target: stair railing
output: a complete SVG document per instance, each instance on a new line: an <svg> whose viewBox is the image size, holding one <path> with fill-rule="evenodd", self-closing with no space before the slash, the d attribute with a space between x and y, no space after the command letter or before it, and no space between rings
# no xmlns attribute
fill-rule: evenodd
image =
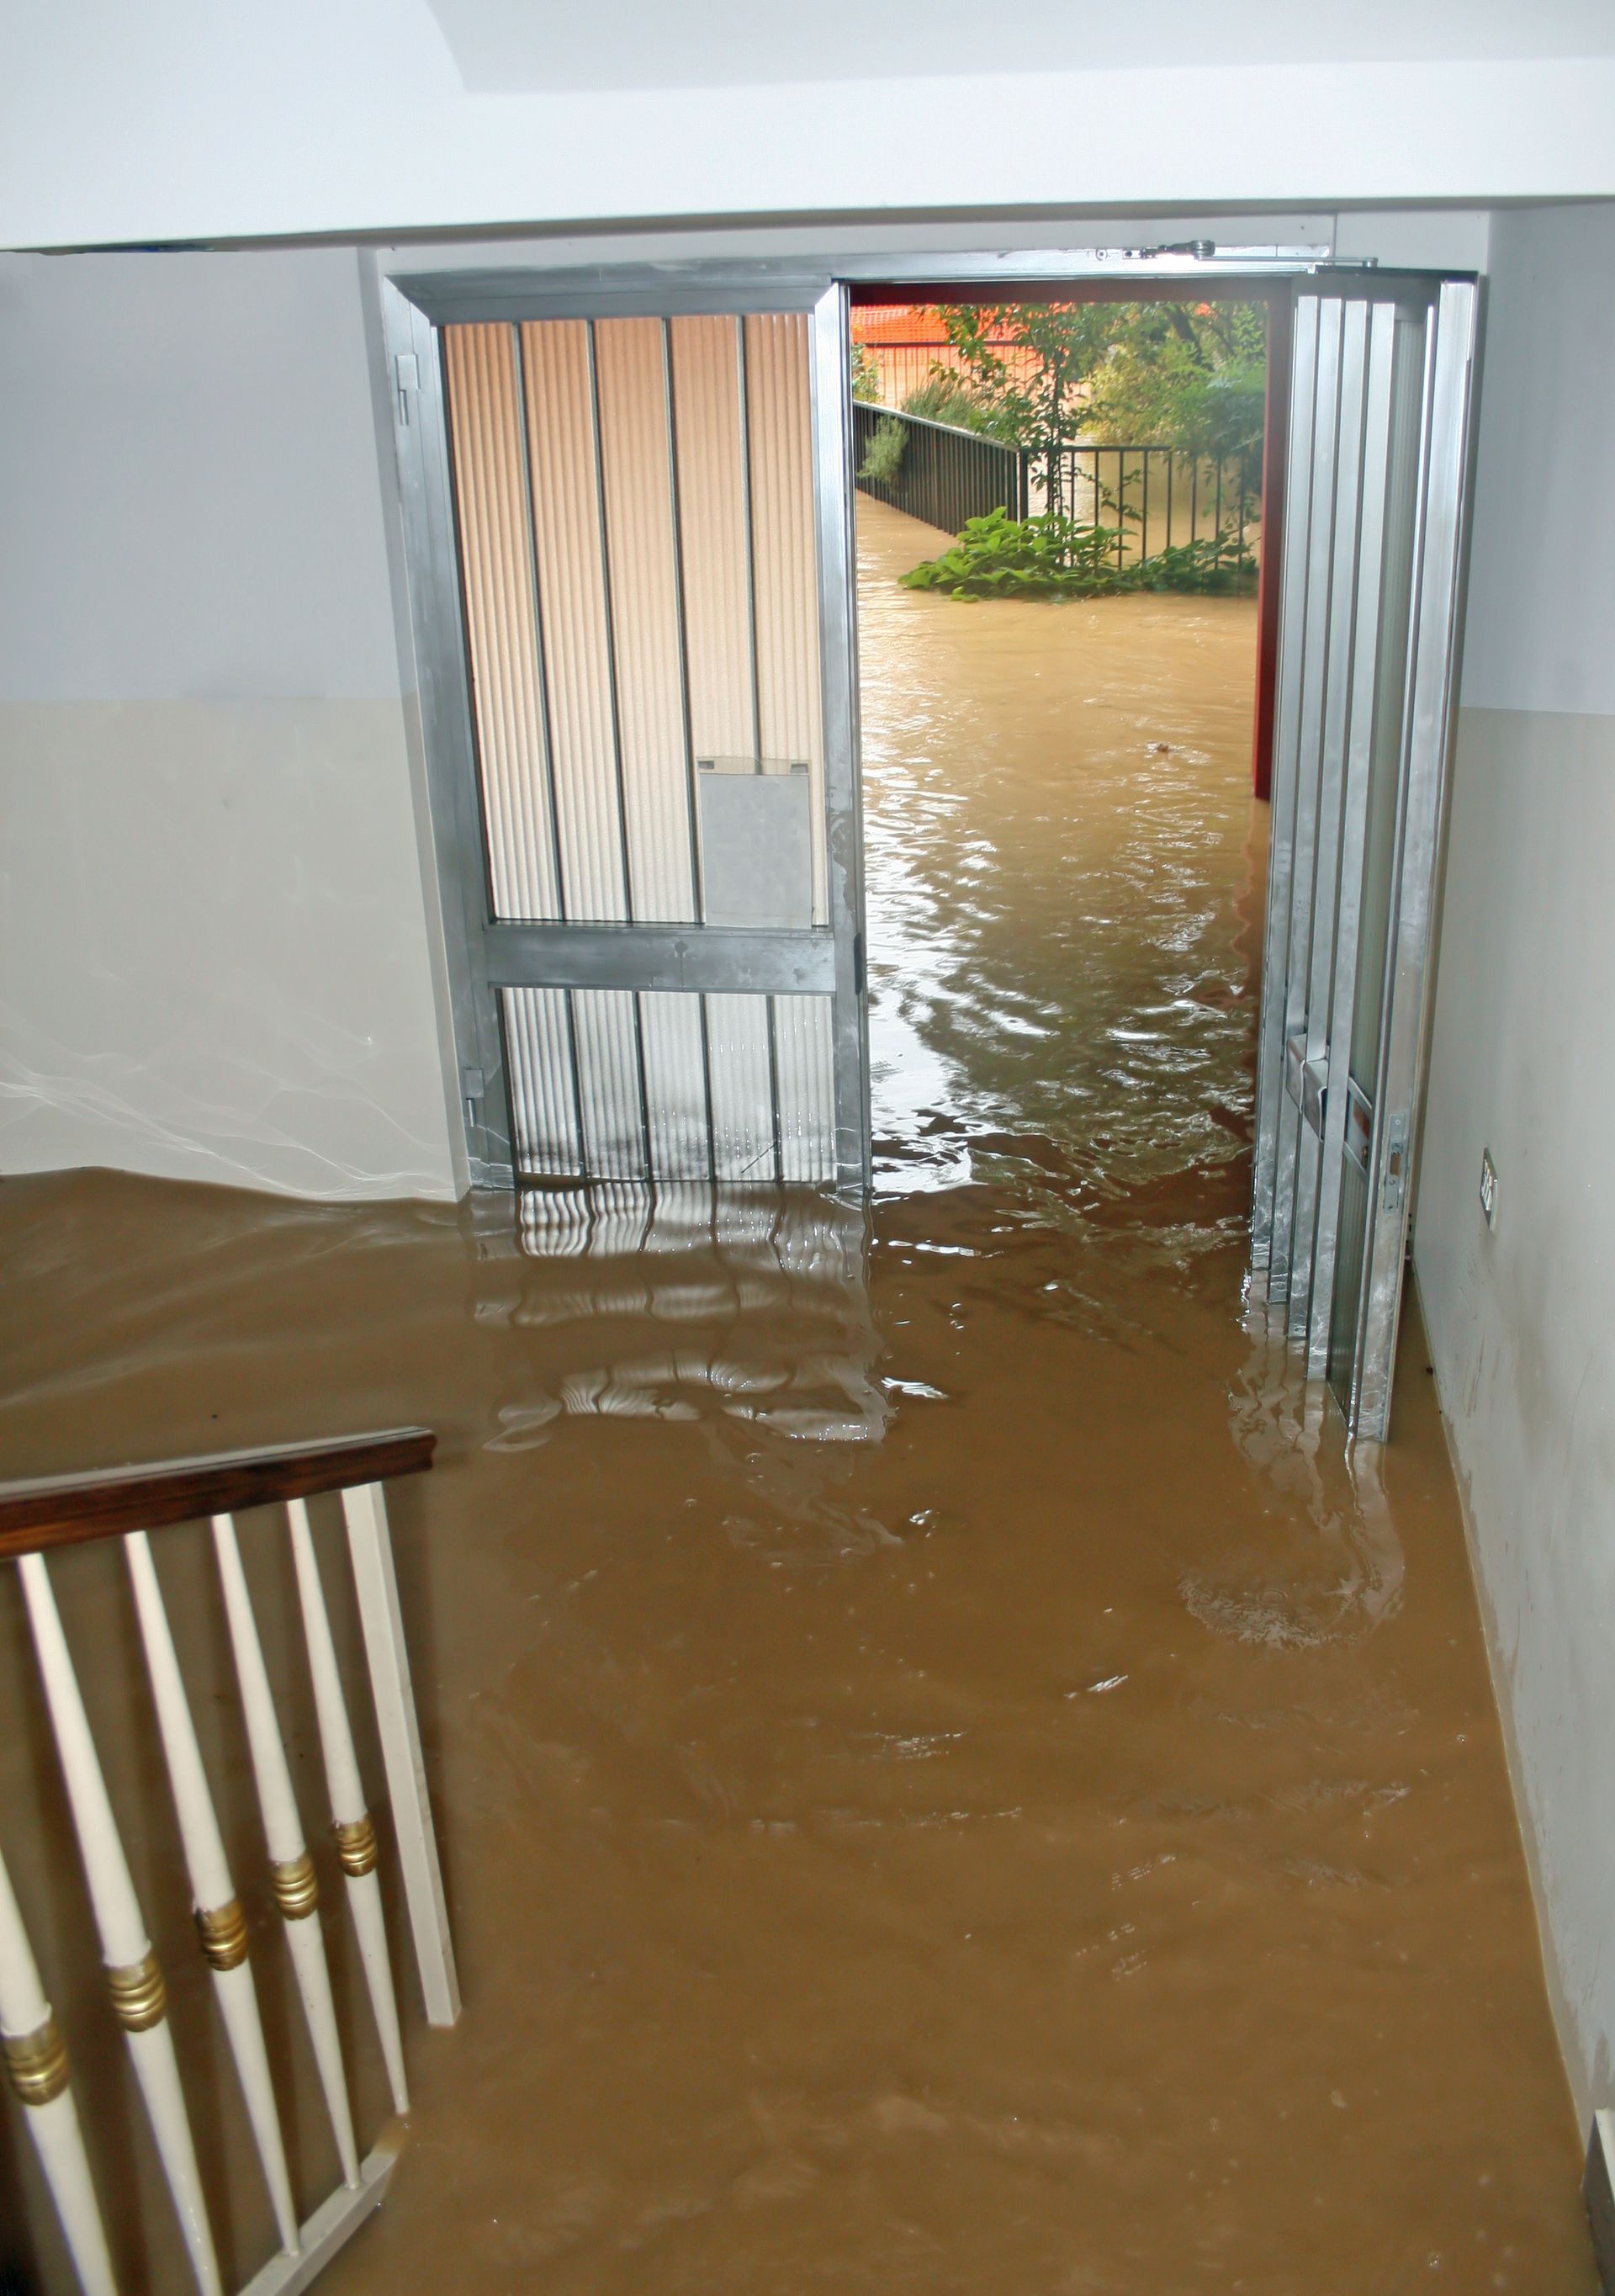
<svg viewBox="0 0 1615 2296"><path fill-rule="evenodd" d="M430 1468L436 1438L428 1430L405 1427L323 1444L282 1446L0 1486L0 1559L14 1558L106 1982L192 2274L201 2296L224 2296L225 2285L158 1961L62 1624L47 1556L88 1540L121 1538L144 1667L196 1926L280 2247L244 2284L244 2296L285 2296L306 2286L381 2199L399 2152L395 2121L361 2157L333 1999L319 1891L234 1518L246 1508L283 1505L337 1866L393 2107L400 2117L409 2107L401 2025L383 1915L377 1832L366 1802L307 1499L339 1491L402 1888L428 2023L453 2025L461 2005L402 1623L382 1483ZM307 2216L299 2216L247 1933L149 1535L173 1524L208 1518L268 1874L341 2178ZM82 2126L64 2045L11 1879L0 1855L0 2050L85 2296L111 2296L119 2284L92 2163L99 2132Z"/></svg>

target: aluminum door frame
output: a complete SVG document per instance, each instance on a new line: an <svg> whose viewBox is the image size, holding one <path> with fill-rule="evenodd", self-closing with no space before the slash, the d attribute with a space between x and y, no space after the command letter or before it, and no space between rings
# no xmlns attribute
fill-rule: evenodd
<svg viewBox="0 0 1615 2296"><path fill-rule="evenodd" d="M1315 473L1319 330L1315 323L1291 327L1291 418L1288 431L1279 650L1275 674L1275 730L1269 804L1268 882L1264 922L1252 1173L1251 1265L1265 1299L1281 1298L1282 1268L1274 1265L1274 1233L1286 1034L1285 985L1289 924L1293 899L1294 832L1299 772L1298 753ZM1310 411L1304 426L1294 416L1303 405ZM1287 1246L1283 1244L1280 1267L1287 1267Z"/></svg>
<svg viewBox="0 0 1615 2296"><path fill-rule="evenodd" d="M1323 1015L1309 1038L1309 1056L1320 1063L1324 1080L1316 1161L1316 1221L1306 1313L1290 1316L1291 1336L1306 1341L1308 1377L1327 1376L1360 949L1370 778L1382 693L1379 656L1384 631L1386 558L1398 467L1398 328L1404 313L1398 306L1377 303L1370 307L1365 348L1364 471L1377 465L1380 484L1371 496L1365 478L1356 546L1356 600L1349 718L1340 733L1344 783L1340 804L1338 881L1342 890L1333 928L1330 980L1317 985ZM1422 436L1426 390L1422 378L1416 406ZM1423 366L1427 379L1430 335L1425 326Z"/></svg>
<svg viewBox="0 0 1615 2296"><path fill-rule="evenodd" d="M1376 540L1388 471L1388 425L1377 439L1369 426L1378 406L1370 351L1381 349L1395 308L1385 303L1349 300L1341 305L1340 370L1335 456L1335 519L1330 554L1323 687L1318 708L1320 765L1313 832L1313 896L1303 982L1302 1096L1296 1140L1287 1322L1291 1343L1306 1341L1324 1194L1320 1184L1327 1096L1326 1072L1334 1020L1337 961L1347 922L1359 906L1342 866L1346 808L1348 712L1359 692L1360 669L1366 666L1371 690L1374 659L1360 618L1362 559ZM1373 621L1377 624L1381 603L1377 581L1372 594ZM1372 448L1381 448L1379 469L1373 468Z"/></svg>
<svg viewBox="0 0 1615 2296"><path fill-rule="evenodd" d="M1324 702L1331 661L1331 587L1340 521L1337 462L1343 425L1344 300L1320 296L1310 336L1313 417L1308 441L1312 463L1305 542L1293 527L1300 594L1295 619L1281 627L1281 663L1299 657L1289 676L1281 671L1282 697L1292 712L1275 749L1275 808L1283 781L1288 849L1283 899L1271 873L1264 951L1263 1046L1272 1068L1264 1078L1261 1108L1273 1112L1274 1139L1267 1160L1273 1191L1267 1273L1267 1300L1288 1307L1296 1248L1297 1183L1305 1132L1302 1090L1291 1090L1295 1044L1306 1028L1316 892L1319 822L1330 761L1324 741ZM1310 330L1302 323L1293 335L1305 340ZM1277 1016L1267 1011L1270 992Z"/></svg>
<svg viewBox="0 0 1615 2296"><path fill-rule="evenodd" d="M513 1123L499 1000L504 988L554 987L767 994L820 993L832 996L834 1184L840 1194L867 1194L871 1170L862 822L858 744L848 289L824 268L701 266L697 273L642 266L576 275L509 268L385 273L379 283L399 490L411 630L467 1166L473 1186L514 1185ZM808 316L829 922L804 930L676 924L584 924L499 921L492 913L460 577L440 331L446 324L642 316L748 316L790 312Z"/></svg>
<svg viewBox="0 0 1615 2296"><path fill-rule="evenodd" d="M1472 279L1336 277L1323 270L1304 283L1319 305L1310 324L1298 325L1291 408L1310 405L1310 423L1292 422L1268 888L1259 1033L1251 1233L1253 1276L1316 1378L1327 1373L1352 1003L1341 967L1357 968L1368 742L1379 678L1377 613L1360 656L1369 573L1381 577L1387 503L1356 497L1349 551L1338 551L1339 365L1347 310L1355 302L1425 308L1425 340L1412 543L1412 584L1398 751L1387 972L1367 1157L1368 1205L1346 1422L1352 1435L1382 1441L1388 1423L1432 977L1431 931L1452 732L1452 701L1467 501L1479 290ZM1318 683L1334 650L1321 633L1346 635L1351 667L1366 670L1366 687L1326 726L1327 696ZM1389 365L1376 375L1371 316L1359 422L1372 418L1390 452ZM1337 815L1332 891L1319 875L1318 814L1331 794ZM1313 1140L1304 1111L1309 1081L1320 1103ZM1286 1080L1299 1044L1301 1074L1294 1097ZM1341 325L1325 326L1330 299L1338 303ZM1352 604L1331 587L1346 575ZM1321 936L1317 920L1327 893L1331 910Z"/></svg>
<svg viewBox="0 0 1615 2296"><path fill-rule="evenodd" d="M1414 1165L1434 983L1431 938L1450 763L1474 416L1480 295L1474 282L1442 282L1432 316L1434 334L1420 454L1417 542L1396 858L1392 867L1385 1014L1381 1028L1370 1148L1367 1234L1348 1417L1354 1434L1383 1441L1388 1428L1414 1178Z"/></svg>

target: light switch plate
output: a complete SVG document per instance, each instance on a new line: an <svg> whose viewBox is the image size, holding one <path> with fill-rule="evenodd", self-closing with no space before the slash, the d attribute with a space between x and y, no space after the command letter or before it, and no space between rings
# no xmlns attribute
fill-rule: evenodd
<svg viewBox="0 0 1615 2296"><path fill-rule="evenodd" d="M1480 1200L1488 1227L1495 1232L1496 1225L1498 1179L1495 1165L1488 1147L1483 1152L1480 1188Z"/></svg>

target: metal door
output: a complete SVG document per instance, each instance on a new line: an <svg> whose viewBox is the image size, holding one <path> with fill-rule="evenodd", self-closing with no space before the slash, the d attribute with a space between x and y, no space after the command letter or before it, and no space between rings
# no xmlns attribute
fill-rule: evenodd
<svg viewBox="0 0 1615 2296"><path fill-rule="evenodd" d="M618 1182L818 1183L861 1192L868 1181L867 1070L856 735L845 297L828 279L553 279L508 273L393 279L384 295L429 777L469 1160L480 1184L571 1177Z"/></svg>
<svg viewBox="0 0 1615 2296"><path fill-rule="evenodd" d="M1254 1280L1312 1377L1327 1379L1353 1433L1381 1439L1387 1430L1422 1064L1432 898L1447 752L1476 305L1473 283L1369 277L1308 285L1296 298L1271 840L1258 1062L1252 1239Z"/></svg>

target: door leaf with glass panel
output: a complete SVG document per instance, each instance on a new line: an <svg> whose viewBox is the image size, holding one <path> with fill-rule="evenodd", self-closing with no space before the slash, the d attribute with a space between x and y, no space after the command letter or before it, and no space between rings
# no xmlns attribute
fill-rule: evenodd
<svg viewBox="0 0 1615 2296"><path fill-rule="evenodd" d="M452 275L391 283L387 321L400 378L397 418L443 908L471 1169L476 1178L866 1184L867 1125L853 691L844 299L826 279L768 284L764 309L732 287L676 294L665 281L578 285Z"/></svg>
<svg viewBox="0 0 1615 2296"><path fill-rule="evenodd" d="M1382 1439L1387 1427L1411 1192L1410 1164L1422 1072L1432 900L1447 750L1476 295L1472 283L1365 278L1336 287L1310 283L1295 301L1269 876L1258 1065L1252 1246L1254 1279L1312 1376L1327 1380L1354 1434Z"/></svg>

